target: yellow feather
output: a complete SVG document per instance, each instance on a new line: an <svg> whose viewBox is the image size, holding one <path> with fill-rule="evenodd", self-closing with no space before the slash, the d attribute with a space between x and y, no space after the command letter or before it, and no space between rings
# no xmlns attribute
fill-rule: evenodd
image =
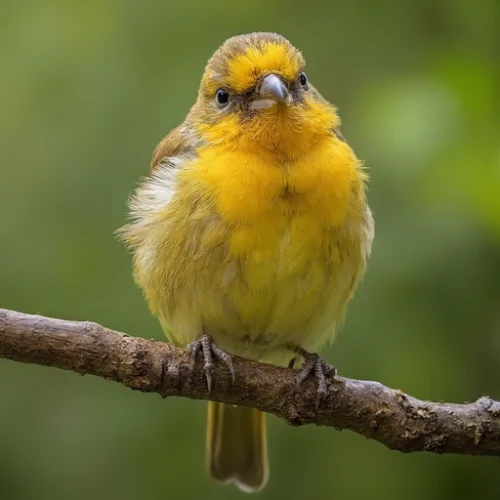
<svg viewBox="0 0 500 500"><path fill-rule="evenodd" d="M333 338L336 326L342 321L345 308L365 268L364 242L367 211L364 199L364 175L351 149L332 135L326 135L297 160L278 163L273 155L264 151L245 156L221 143L199 149L198 158L186 163L178 175L178 186L171 203L152 216L136 254L136 279L143 288L153 311L158 315L173 342L183 345L196 339L203 330L211 334L222 348L245 356L281 363L286 362L284 344L291 343L313 350Z"/></svg>
<svg viewBox="0 0 500 500"><path fill-rule="evenodd" d="M227 85L237 91L243 91L250 87L254 82L256 74L260 74L266 72L273 72L287 78L293 78L301 69L304 64L301 54L292 46L281 43L265 41L257 45L251 45L242 53L227 61L228 73L226 79Z"/></svg>
<svg viewBox="0 0 500 500"><path fill-rule="evenodd" d="M340 122L335 110L313 88L295 90L291 101L251 113L243 106L227 113L214 106L214 94L222 84L238 93L241 104L267 73L277 73L290 88L297 88L304 62L300 53L283 38L273 34L253 34L228 40L209 62L201 85L198 100L183 124L161 143L155 152L155 168L131 199L132 222L121 230L122 237L133 252L135 279L142 289L153 313L158 317L170 341L182 347L205 333L211 335L219 347L231 353L276 364L287 364L291 357L289 344L314 352L332 339L344 318L346 308L364 272L373 237L373 222L365 197L366 175L359 160L337 132ZM208 440L209 467L214 478L236 482L242 489L257 490L268 480L263 417L247 411L211 406ZM237 454L225 437L244 439L249 448ZM223 450L217 443L224 441Z"/></svg>

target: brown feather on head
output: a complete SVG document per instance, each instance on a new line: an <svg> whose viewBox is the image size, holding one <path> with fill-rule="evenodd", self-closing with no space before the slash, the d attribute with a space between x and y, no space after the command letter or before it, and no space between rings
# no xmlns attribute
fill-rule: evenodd
<svg viewBox="0 0 500 500"><path fill-rule="evenodd" d="M220 112L223 108L225 113L261 109L266 109L271 106L253 106L253 102L263 97L272 106L274 99L289 104L300 102L304 91L313 88L300 82L305 62L300 52L285 38L278 34L257 32L230 38L220 47L208 61L201 83L197 102L194 109L195 113L200 107L215 120L222 114ZM267 81L267 88L264 84L265 77L275 75L271 87ZM225 94L225 102L217 102L221 91ZM262 95L262 88L267 91Z"/></svg>

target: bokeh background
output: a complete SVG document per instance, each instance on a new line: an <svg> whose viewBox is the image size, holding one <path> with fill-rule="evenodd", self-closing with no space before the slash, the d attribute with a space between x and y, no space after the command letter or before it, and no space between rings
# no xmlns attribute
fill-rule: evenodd
<svg viewBox="0 0 500 500"><path fill-rule="evenodd" d="M344 134L371 171L370 201L378 227L370 268L337 342L325 355L346 376L377 380L421 398L464 402L486 394L500 400L500 2L493 0L337 2L286 0L255 0L248 2L64 0L1 1L0 12L0 307L70 319L92 320L133 335L161 339L163 335L132 280L129 256L112 234L125 220L125 200L148 168L151 152L161 137L182 120L194 100L205 62L223 40L234 34L258 30L281 32L305 52L309 77L327 98L340 107ZM245 495L232 488L210 483L204 471L204 403L132 392L117 384L57 370L0 360L0 499L62 499L239 499ZM499 459L396 453L352 433L312 427L292 428L271 416L269 426L272 479L260 499L421 499L500 498Z"/></svg>

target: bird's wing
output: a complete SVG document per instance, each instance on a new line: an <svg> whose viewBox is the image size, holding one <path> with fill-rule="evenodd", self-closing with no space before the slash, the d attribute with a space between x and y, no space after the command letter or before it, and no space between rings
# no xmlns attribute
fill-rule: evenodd
<svg viewBox="0 0 500 500"><path fill-rule="evenodd" d="M181 125L174 129L159 142L154 151L151 162L151 170L153 171L161 165L166 163L167 159L181 155L183 156L188 155L192 152L195 146L195 141L193 136L191 141L190 136L195 135L190 133L184 125Z"/></svg>

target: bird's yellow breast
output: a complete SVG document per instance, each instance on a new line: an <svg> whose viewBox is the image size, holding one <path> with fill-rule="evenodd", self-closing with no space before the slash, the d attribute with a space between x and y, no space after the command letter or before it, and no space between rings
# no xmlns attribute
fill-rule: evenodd
<svg viewBox="0 0 500 500"><path fill-rule="evenodd" d="M187 173L193 177L193 182L201 182L207 190L207 195L214 198L221 217L230 224L249 224L258 225L260 229L273 228L279 220L289 220L294 217L305 218L331 225L337 224L344 219L348 210L351 196L350 190L352 183L359 183L360 173L357 169L357 163L349 147L334 138L316 145L309 154L296 160L277 160L275 155L264 150L245 153L228 150L222 147L213 147L202 149L197 160Z"/></svg>
<svg viewBox="0 0 500 500"><path fill-rule="evenodd" d="M349 147L335 138L318 142L304 158L280 162L267 150L245 155L222 146L199 149L197 158L184 166L179 174L176 193L171 204L157 214L156 222L148 231L148 238L153 238L148 246L156 250L146 258L136 260L136 277L145 291L153 310L174 342L184 344L195 339L204 331L212 335L220 346L232 352L261 359L270 359L264 354L290 343L312 348L333 336L335 325L342 320L344 309L364 268L362 252L362 213L364 209L363 179L356 159Z"/></svg>

